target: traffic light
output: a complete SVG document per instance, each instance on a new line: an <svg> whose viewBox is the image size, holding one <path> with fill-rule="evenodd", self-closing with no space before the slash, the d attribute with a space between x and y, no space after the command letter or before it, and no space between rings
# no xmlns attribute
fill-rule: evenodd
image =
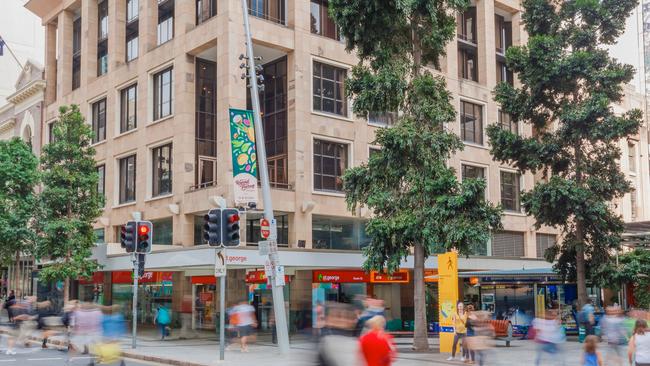
<svg viewBox="0 0 650 366"><path fill-rule="evenodd" d="M121 247L125 249L129 253L134 252L136 247L136 238L135 240L137 224L136 221L128 221L125 225L121 227Z"/></svg>
<svg viewBox="0 0 650 366"><path fill-rule="evenodd" d="M207 241L210 246L220 246L222 242L222 214L221 209L211 209L204 217L203 237L205 241Z"/></svg>
<svg viewBox="0 0 650 366"><path fill-rule="evenodd" d="M223 233L223 245L227 247L235 247L240 245L240 220L239 213L238 209L232 208L227 208L222 211Z"/></svg>
<svg viewBox="0 0 650 366"><path fill-rule="evenodd" d="M150 253L152 249L152 223L149 221L137 221L137 253Z"/></svg>
<svg viewBox="0 0 650 366"><path fill-rule="evenodd" d="M145 268L145 257L146 257L144 253L139 253L138 256L138 277L140 278L144 276Z"/></svg>

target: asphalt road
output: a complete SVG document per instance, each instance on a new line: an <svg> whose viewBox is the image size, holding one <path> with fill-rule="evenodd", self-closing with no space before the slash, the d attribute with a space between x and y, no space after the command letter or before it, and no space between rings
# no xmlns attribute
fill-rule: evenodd
<svg viewBox="0 0 650 366"><path fill-rule="evenodd" d="M89 365L93 358L88 355L72 355L68 361L68 353L53 349L47 349L43 350L35 346L31 348L16 348L16 355L5 355L5 349L1 348L0 361L0 366L6 365L11 366L84 366ZM127 359L125 361L127 366L144 366L161 365L158 364ZM98 362L96 365L99 366ZM114 365L119 365L119 363Z"/></svg>

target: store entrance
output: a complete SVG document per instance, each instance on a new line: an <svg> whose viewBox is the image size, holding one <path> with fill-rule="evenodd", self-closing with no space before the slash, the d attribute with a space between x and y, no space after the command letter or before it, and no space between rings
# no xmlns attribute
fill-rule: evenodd
<svg viewBox="0 0 650 366"><path fill-rule="evenodd" d="M256 311L256 316L259 324L258 327L259 330L265 332L270 332L274 326L273 317L273 303L272 290L264 288L265 289L259 288L254 290L253 295L253 299L252 304Z"/></svg>
<svg viewBox="0 0 650 366"><path fill-rule="evenodd" d="M194 329L215 329L215 302L214 304L215 297L216 285L212 284L197 284L195 287Z"/></svg>

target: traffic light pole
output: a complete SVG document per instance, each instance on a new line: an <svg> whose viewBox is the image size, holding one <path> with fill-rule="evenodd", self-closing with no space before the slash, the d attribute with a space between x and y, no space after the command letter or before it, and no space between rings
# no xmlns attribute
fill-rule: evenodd
<svg viewBox="0 0 650 366"><path fill-rule="evenodd" d="M133 263L134 267L133 276L133 292L132 315L132 349L136 349L137 318L137 312L138 290L138 273L139 271L138 254L134 252L133 257Z"/></svg>
<svg viewBox="0 0 650 366"><path fill-rule="evenodd" d="M256 68L249 23L248 7L247 0L241 0L245 32L248 61L248 74L251 90L251 97L253 109L256 146L264 209L264 218L268 220L271 224L272 240L277 240L277 236L276 223L274 218L267 164L264 135L260 109L259 93L256 74ZM284 286L277 286L274 280L272 286L272 293L278 343L281 355L289 352L289 341L284 299ZM279 265L279 260L277 253L273 255L269 255L269 260L273 263L274 267Z"/></svg>

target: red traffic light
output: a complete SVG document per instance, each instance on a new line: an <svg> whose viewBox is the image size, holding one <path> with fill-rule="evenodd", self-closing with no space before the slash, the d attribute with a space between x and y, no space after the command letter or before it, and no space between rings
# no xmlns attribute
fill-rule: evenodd
<svg viewBox="0 0 650 366"><path fill-rule="evenodd" d="M232 224L240 220L240 218L238 214L233 214L228 216L228 222Z"/></svg>
<svg viewBox="0 0 650 366"><path fill-rule="evenodd" d="M140 235L145 235L149 233L149 227L145 225L141 225L140 227L139 225L138 231Z"/></svg>

